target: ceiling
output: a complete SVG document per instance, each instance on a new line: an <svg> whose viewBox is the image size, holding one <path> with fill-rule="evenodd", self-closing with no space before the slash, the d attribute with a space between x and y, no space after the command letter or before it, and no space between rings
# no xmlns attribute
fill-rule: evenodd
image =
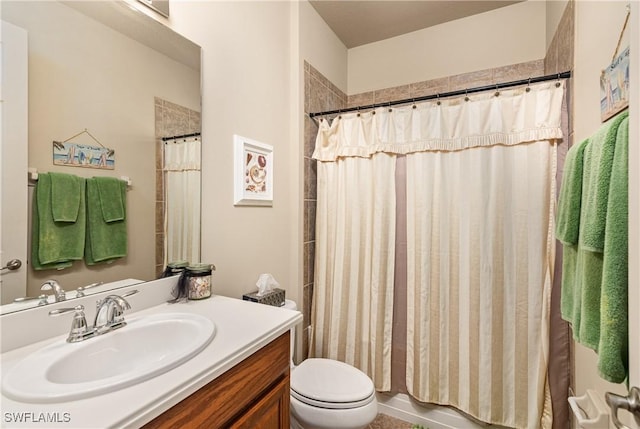
<svg viewBox="0 0 640 429"><path fill-rule="evenodd" d="M446 1L430 0L310 0L311 4L348 49L404 34L450 21L485 12L516 3L523 0L510 1L506 0L489 1L479 0L452 0Z"/></svg>

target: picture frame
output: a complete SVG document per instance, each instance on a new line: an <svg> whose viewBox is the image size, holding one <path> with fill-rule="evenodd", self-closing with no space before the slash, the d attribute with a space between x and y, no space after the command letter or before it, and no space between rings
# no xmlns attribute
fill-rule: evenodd
<svg viewBox="0 0 640 429"><path fill-rule="evenodd" d="M234 206L273 206L273 170L274 162L273 147L267 144L237 135L234 135Z"/></svg>

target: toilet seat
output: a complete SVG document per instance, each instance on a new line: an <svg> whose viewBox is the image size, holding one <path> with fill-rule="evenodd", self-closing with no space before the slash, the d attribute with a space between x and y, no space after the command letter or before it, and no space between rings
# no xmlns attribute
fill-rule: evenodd
<svg viewBox="0 0 640 429"><path fill-rule="evenodd" d="M342 362L329 359L313 358L304 361L292 371L290 380L291 396L304 403L311 406L328 409L351 409L365 406L375 400L375 391L373 383L368 376L356 368Z"/></svg>

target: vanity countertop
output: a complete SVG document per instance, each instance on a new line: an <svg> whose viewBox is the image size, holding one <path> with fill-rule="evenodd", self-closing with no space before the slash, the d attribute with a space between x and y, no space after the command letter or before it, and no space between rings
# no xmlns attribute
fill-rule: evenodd
<svg viewBox="0 0 640 429"><path fill-rule="evenodd" d="M75 401L47 404L20 403L2 395L1 402L2 413L0 427L39 428L137 428L148 422L184 399L293 327L303 319L300 312L219 296L214 296L209 299L172 304L165 303L143 310L126 314L125 319L161 313L187 313L198 314L211 319L216 327L215 337L204 350L180 366L148 380L113 392ZM1 370L3 375L24 357L45 346L55 342L64 342L67 334L5 352L1 356Z"/></svg>

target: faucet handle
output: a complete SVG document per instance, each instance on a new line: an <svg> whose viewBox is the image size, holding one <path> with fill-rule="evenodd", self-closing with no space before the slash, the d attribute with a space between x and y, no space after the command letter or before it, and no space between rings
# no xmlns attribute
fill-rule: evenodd
<svg viewBox="0 0 640 429"><path fill-rule="evenodd" d="M85 296L84 291L87 289L99 286L105 283L101 281L100 282L96 282L85 286L78 287L77 289L77 293L76 297L81 297Z"/></svg>
<svg viewBox="0 0 640 429"><path fill-rule="evenodd" d="M136 289L133 290L131 290L121 295L121 297L128 297L138 293L140 291Z"/></svg>
<svg viewBox="0 0 640 429"><path fill-rule="evenodd" d="M49 311L49 316L56 316L69 313L74 312L72 323L67 342L79 342L96 333L92 330L89 330L87 324L83 305L79 305L72 308L62 308Z"/></svg>
<svg viewBox="0 0 640 429"><path fill-rule="evenodd" d="M48 304L48 297L46 294L42 294L36 297L22 297L16 298L14 299L14 303L19 303L39 299L37 300L41 300L38 303L39 306Z"/></svg>

